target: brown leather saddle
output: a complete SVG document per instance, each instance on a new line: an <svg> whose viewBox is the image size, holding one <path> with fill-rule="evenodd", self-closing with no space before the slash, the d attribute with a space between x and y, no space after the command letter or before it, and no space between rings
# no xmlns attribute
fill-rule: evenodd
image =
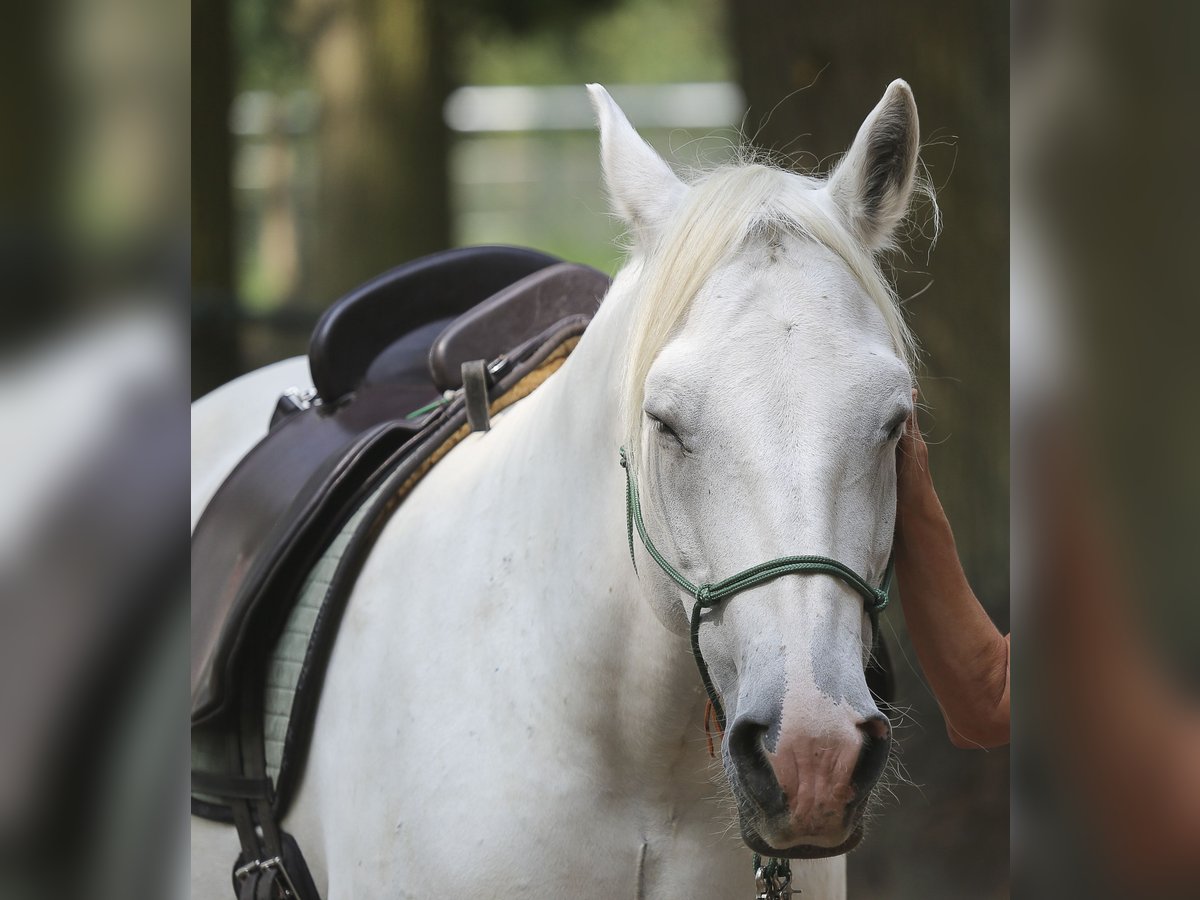
<svg viewBox="0 0 1200 900"><path fill-rule="evenodd" d="M268 435L242 460L211 501L197 525L192 544L192 721L205 722L228 709L241 652L251 638L260 637L259 621L278 618L307 563L340 523L333 510L349 508L370 486L374 477L417 447L415 442L445 417L454 402L445 396L462 388L462 364L485 360L491 386L519 367L548 340L562 331L582 332L607 288L609 278L598 271L519 248L473 247L416 260L364 285L333 305L316 326L309 355L316 397L281 397Z"/></svg>
<svg viewBox="0 0 1200 900"><path fill-rule="evenodd" d="M316 393L288 393L277 401L268 433L231 472L199 519L192 539L191 712L193 735L193 811L237 825L243 848L233 883L239 897L283 890L283 881L304 882L308 875L295 842L278 828L302 765L325 666L345 598L381 527L418 478L470 431L486 429L490 415L526 395L562 363L589 322L610 284L605 274L531 250L509 247L472 247L439 253L398 267L342 297L322 316L314 331L308 357ZM310 574L336 537L345 544L307 640L279 766L269 777L264 750L263 697L268 659ZM299 882L292 893L306 897L315 893Z"/></svg>

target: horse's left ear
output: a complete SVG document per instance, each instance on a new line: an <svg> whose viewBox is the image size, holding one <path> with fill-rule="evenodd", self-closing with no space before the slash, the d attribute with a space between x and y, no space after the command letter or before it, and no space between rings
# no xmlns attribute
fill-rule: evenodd
<svg viewBox="0 0 1200 900"><path fill-rule="evenodd" d="M645 246L653 240L660 228L681 201L687 189L667 164L634 129L623 112L602 85L590 83L587 87L596 115L600 134L602 166L606 185L615 211L627 225L638 244Z"/></svg>
<svg viewBox="0 0 1200 900"><path fill-rule="evenodd" d="M855 231L873 251L891 246L895 230L906 214L915 184L919 149L919 127L917 109L911 90L905 81L898 79L890 84L882 98L862 124L849 151L830 176L828 190Z"/></svg>

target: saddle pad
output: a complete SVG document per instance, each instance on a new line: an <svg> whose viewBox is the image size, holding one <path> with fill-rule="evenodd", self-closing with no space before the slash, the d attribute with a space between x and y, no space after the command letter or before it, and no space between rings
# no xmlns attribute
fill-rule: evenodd
<svg viewBox="0 0 1200 900"><path fill-rule="evenodd" d="M271 653L264 676L262 704L267 774L278 785L283 767L293 713L299 714L297 699L306 663L317 649L314 640L318 619L330 596L337 570L355 533L384 488L381 487L365 501L343 527L319 558L305 579L297 600ZM201 726L192 730L192 768L197 771L218 772L225 768L225 737ZM193 797L209 804L219 804L219 799L195 791Z"/></svg>

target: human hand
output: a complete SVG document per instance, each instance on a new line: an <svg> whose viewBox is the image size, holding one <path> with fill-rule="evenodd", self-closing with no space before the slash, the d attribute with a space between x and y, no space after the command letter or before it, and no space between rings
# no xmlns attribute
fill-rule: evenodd
<svg viewBox="0 0 1200 900"><path fill-rule="evenodd" d="M903 511L908 504L926 495L933 488L929 470L929 454L928 447L923 437L917 417L917 392L914 388L913 393L913 407L897 449L897 487L898 513Z"/></svg>

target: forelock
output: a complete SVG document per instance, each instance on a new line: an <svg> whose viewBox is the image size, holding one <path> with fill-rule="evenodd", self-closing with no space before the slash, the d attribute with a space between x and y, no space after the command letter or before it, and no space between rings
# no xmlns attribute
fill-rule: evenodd
<svg viewBox="0 0 1200 900"><path fill-rule="evenodd" d="M821 179L793 174L771 166L754 163L726 165L694 179L686 199L662 229L658 242L647 250L636 293L630 343L625 362L622 395L624 445L635 448L639 434L645 383L654 360L685 318L696 296L717 268L755 237L779 240L785 233L807 238L831 250L845 265L878 307L897 353L911 372L915 351L913 338L903 318L895 292L882 273L875 255L857 239L823 198Z"/></svg>

